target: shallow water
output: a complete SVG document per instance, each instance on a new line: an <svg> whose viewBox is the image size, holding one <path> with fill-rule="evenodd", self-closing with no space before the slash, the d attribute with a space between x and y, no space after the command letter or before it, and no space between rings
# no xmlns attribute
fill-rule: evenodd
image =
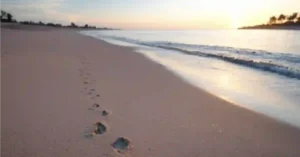
<svg viewBox="0 0 300 157"><path fill-rule="evenodd" d="M136 47L138 52L161 64L188 82L237 105L266 115L298 127L300 127L300 31L250 30L201 30L197 31L90 31L80 32L83 34L107 41L114 44Z"/></svg>

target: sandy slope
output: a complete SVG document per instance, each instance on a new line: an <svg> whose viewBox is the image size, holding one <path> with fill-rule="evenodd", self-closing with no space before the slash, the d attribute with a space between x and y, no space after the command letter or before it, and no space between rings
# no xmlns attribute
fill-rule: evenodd
<svg viewBox="0 0 300 157"><path fill-rule="evenodd" d="M71 157L137 156L154 157L211 157L215 156L230 157L295 157L300 156L300 130L228 103L185 83L166 70L162 66L151 61L140 54L132 52L130 48L115 46L66 30L52 30L44 31L2 29L1 36L1 78L2 82L1 107L1 144L2 148L1 157L33 157L37 156L42 157L58 156ZM133 147L122 154L114 150L111 145L117 137L129 137ZM107 131L103 134L87 138L85 134L93 133L94 123L103 122L107 127ZM111 113L107 116L100 115L104 108ZM92 107L97 102L101 107Z"/></svg>

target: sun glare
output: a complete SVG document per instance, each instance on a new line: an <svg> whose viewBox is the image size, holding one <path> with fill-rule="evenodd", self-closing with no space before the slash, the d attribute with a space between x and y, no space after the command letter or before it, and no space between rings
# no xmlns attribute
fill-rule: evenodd
<svg viewBox="0 0 300 157"><path fill-rule="evenodd" d="M240 1L233 0L229 2L231 3L225 3L227 4L223 7L226 7L226 12L228 17L229 23L229 27L232 28L237 28L244 24L247 21L244 21L244 17L248 12L249 14L249 8L251 8L251 6L245 7L246 2L244 0L243 2L245 3L238 2ZM250 2L249 4L251 4Z"/></svg>
<svg viewBox="0 0 300 157"><path fill-rule="evenodd" d="M257 22L256 19L255 15L260 14L260 16L264 14L267 10L266 4L265 2L261 2L257 0L232 0L222 1L212 0L209 2L211 7L209 8L209 12L215 14L221 15L225 19L224 27L235 28L237 28L245 25L250 23Z"/></svg>
<svg viewBox="0 0 300 157"><path fill-rule="evenodd" d="M228 27L233 28L237 28L241 26L242 24L243 26L243 12L240 8L234 7L236 8L232 8L229 12L230 26Z"/></svg>

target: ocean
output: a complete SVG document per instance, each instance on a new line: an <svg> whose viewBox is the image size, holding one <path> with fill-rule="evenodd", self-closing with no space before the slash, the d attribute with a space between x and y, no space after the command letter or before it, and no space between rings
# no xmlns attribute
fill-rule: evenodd
<svg viewBox="0 0 300 157"><path fill-rule="evenodd" d="M278 120L300 128L300 31L282 30L222 30L186 30L170 31L122 30L100 31L83 31L79 33L117 45L134 47L137 53L141 53L152 60L164 66L187 82L219 97L235 104L241 107L257 112Z"/></svg>

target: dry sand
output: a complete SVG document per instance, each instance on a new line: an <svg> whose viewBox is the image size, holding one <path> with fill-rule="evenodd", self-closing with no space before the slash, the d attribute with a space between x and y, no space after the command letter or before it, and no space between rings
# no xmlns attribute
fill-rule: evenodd
<svg viewBox="0 0 300 157"><path fill-rule="evenodd" d="M296 128L231 104L186 83L158 64L151 61L142 55L134 52L129 48L111 45L107 43L66 30L39 30L9 29L1 29L1 78L2 82L1 119L1 157L97 157L120 156L151 157L300 157L300 131ZM117 152L112 146L114 141L119 137L125 137L122 142L130 142L130 148ZM102 116L103 109L108 111L108 115ZM98 121L106 127L100 126L95 130Z"/></svg>

